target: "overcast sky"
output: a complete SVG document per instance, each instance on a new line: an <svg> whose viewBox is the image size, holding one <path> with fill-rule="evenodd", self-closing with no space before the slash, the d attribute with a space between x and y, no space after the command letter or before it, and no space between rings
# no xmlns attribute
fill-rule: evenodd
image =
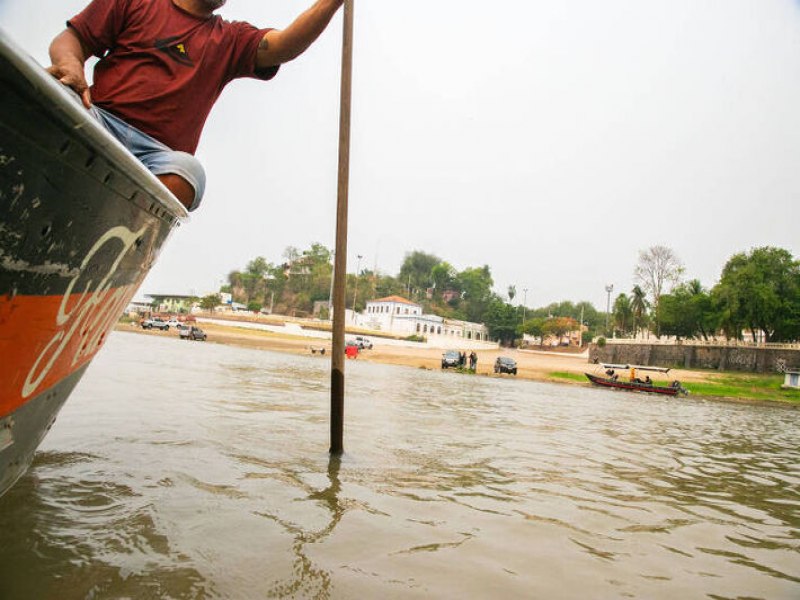
<svg viewBox="0 0 800 600"><path fill-rule="evenodd" d="M360 265L395 275L407 251L431 252L460 269L489 264L499 293L513 283L531 307L562 300L588 300L605 311L607 283L629 293L639 251L659 243L671 247L686 265L686 275L711 288L731 254L766 244L786 248L800 259L800 0L483 0L356 0L348 272L355 271L357 254L364 255ZM287 245L305 249L315 242L334 248L342 14L314 46L268 83L237 81L228 86L209 119L197 154L207 169L208 187L203 206L171 238L139 293L209 293L228 275L258 255L278 263ZM0 0L0 27L45 66L49 41L86 0ZM230 0L219 14L261 26L286 27L312 0Z"/></svg>

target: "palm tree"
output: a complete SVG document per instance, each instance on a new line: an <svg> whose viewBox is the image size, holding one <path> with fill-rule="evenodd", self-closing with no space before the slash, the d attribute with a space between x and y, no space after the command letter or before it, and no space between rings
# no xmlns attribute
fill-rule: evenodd
<svg viewBox="0 0 800 600"><path fill-rule="evenodd" d="M696 296L702 294L704 291L701 282L697 279L691 279L687 284L687 289L692 296Z"/></svg>
<svg viewBox="0 0 800 600"><path fill-rule="evenodd" d="M638 325L643 322L643 318L647 311L648 307L648 303L646 297L646 293L640 285L635 285L632 290L630 301L630 306L633 313L633 329L634 337L636 336L638 329Z"/></svg>

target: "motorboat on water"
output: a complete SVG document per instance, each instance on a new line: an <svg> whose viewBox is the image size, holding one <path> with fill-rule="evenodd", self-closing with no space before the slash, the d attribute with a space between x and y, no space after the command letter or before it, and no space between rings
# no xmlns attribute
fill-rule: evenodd
<svg viewBox="0 0 800 600"><path fill-rule="evenodd" d="M99 126L75 97L0 30L0 496L25 473L41 440L147 274L172 230L188 215L176 198L112 136Z"/></svg>
<svg viewBox="0 0 800 600"><path fill-rule="evenodd" d="M688 391L681 384L678 380L673 380L667 385L660 385L651 380L648 372L655 372L665 374L669 372L670 368L639 365L599 363L603 370L603 375L584 373L591 383L598 386L614 389L672 396L676 396L679 394L688 395ZM639 376L642 371L646 374L644 380Z"/></svg>

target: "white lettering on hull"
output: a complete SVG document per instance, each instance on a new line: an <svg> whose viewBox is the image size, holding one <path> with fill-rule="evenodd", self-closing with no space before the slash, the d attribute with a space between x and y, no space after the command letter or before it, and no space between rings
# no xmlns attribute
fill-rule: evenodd
<svg viewBox="0 0 800 600"><path fill-rule="evenodd" d="M101 344L106 334L119 316L141 281L142 275L132 284L113 288L113 278L122 260L149 227L145 225L135 233L123 226L113 227L101 236L85 256L78 271L71 280L63 296L56 318L57 331L41 352L28 373L22 391L22 398L30 397L38 388L80 330L82 341L71 356L70 365L74 366L83 358L91 356ZM81 291L75 289L91 260L102 247L115 241L121 242L122 246L114 261L109 264L107 271L96 285L89 279ZM76 300L69 306L73 294L80 294Z"/></svg>

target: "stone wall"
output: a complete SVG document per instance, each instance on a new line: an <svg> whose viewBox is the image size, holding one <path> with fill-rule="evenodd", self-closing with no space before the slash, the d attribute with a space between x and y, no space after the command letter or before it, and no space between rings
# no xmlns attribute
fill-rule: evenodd
<svg viewBox="0 0 800 600"><path fill-rule="evenodd" d="M624 363L677 368L697 368L766 373L800 369L800 350L794 349L743 347L648 344L621 344L607 343L603 348L591 343L589 350L589 362L615 363L620 364Z"/></svg>

